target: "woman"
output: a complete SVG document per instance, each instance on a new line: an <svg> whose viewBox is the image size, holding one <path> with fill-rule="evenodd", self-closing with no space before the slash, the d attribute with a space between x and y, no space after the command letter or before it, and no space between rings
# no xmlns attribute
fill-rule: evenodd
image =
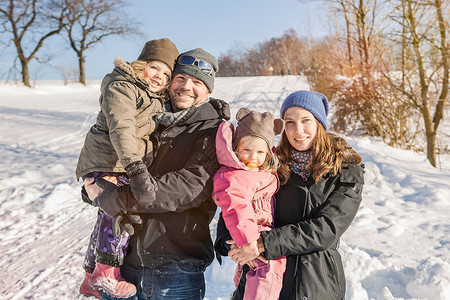
<svg viewBox="0 0 450 300"><path fill-rule="evenodd" d="M343 139L326 132L327 127L328 101L326 97L319 93L307 91L297 91L288 96L281 106L281 116L285 122L285 131L277 148L277 154L281 164L278 170L281 186L276 195L276 207L274 217L275 229L261 233L257 250L248 244L239 248L232 242L230 251L227 250L227 240L231 238L227 233L222 220L219 221L217 238L215 246L217 252L222 255L227 255L237 262L251 265L251 261L262 253L266 259L275 259L286 255L287 264L280 296L280 300L303 299L345 299L345 279L341 257L338 251L339 239L350 225L356 214L362 198L363 176L364 172L361 158ZM245 275L243 275L231 299L241 299L245 288ZM250 267L245 266L243 274Z"/></svg>

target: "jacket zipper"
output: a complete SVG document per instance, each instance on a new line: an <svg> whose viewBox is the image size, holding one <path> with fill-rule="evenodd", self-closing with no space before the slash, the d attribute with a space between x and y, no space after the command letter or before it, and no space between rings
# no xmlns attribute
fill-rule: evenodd
<svg viewBox="0 0 450 300"><path fill-rule="evenodd" d="M141 240L142 230L138 237L136 245L136 249L137 255L139 259L141 266L142 267L144 267L144 264L142 255L141 250L142 252Z"/></svg>
<svg viewBox="0 0 450 300"><path fill-rule="evenodd" d="M336 274L337 284L339 291L340 295L342 293L342 289L340 283L340 278L336 262L334 257L333 254L330 253L330 257L333 265L335 274Z"/></svg>
<svg viewBox="0 0 450 300"><path fill-rule="evenodd" d="M142 241L142 232L144 232L144 230L142 230L138 238L136 246L137 254L141 264L141 267L145 267L144 264L143 258ZM161 143L161 141L168 135L167 132L174 126L172 125L163 130L158 140L158 144L157 147L154 152L154 156L153 156L155 159L160 149ZM159 165L160 164L156 165L156 169L158 169ZM165 154L166 150L161 154ZM156 175L159 176L159 174Z"/></svg>
<svg viewBox="0 0 450 300"><path fill-rule="evenodd" d="M154 152L153 158L155 159L156 158L158 154L163 155L167 152L167 148L166 147L165 151L160 154L159 152L163 139L165 139L168 135L168 133L174 125L172 125L163 130L163 131L158 139L158 143L156 148ZM151 169L158 170L159 168L159 163L160 165L159 161L158 164L153 166L153 168ZM155 176L159 176L159 174L155 174ZM170 148L169 146L168 148Z"/></svg>

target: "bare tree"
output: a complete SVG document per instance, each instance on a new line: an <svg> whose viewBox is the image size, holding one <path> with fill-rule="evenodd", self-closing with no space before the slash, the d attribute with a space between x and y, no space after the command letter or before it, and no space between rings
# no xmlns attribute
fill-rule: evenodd
<svg viewBox="0 0 450 300"><path fill-rule="evenodd" d="M425 135L427 157L431 165L436 166L437 138L437 131L444 114L444 105L448 97L450 61L447 36L449 28L449 2L441 0L328 0L336 17L335 44L330 44L330 56L335 61L324 67L328 72L315 72L313 83L326 84L319 87L327 91L326 81L321 79L325 73L331 74L329 84L335 109L336 129L346 131L354 129L362 133L381 137L390 144L411 147L419 133ZM347 69L351 69L350 78L344 76L349 76ZM341 81L338 75L344 75ZM424 120L421 126L419 119ZM379 78L382 73L385 78Z"/></svg>
<svg viewBox="0 0 450 300"><path fill-rule="evenodd" d="M236 76L240 76L244 75L239 72L238 68L242 66L232 55L226 54L222 54L218 59L218 61L220 68L216 76L221 77Z"/></svg>
<svg viewBox="0 0 450 300"><path fill-rule="evenodd" d="M353 64L354 60L353 55L353 50L354 46L359 54L360 72L363 72L365 77L371 70L372 57L374 49L374 40L376 33L376 29L380 30L379 24L377 22L381 10L379 9L377 0L339 0L333 5L336 5L336 9L341 12L345 22L346 40L348 54L348 58L351 72L353 73Z"/></svg>
<svg viewBox="0 0 450 300"><path fill-rule="evenodd" d="M411 102L422 117L426 140L427 158L432 166L437 167L436 153L437 147L436 137L439 124L443 117L444 105L447 98L449 85L449 60L448 43L446 35L448 28L448 20L444 19L446 9L443 2L439 0L423 1L400 0L392 2L399 17L397 21L402 26L401 31L402 35L397 38L402 47L401 53L402 57L402 79L399 84L392 72L386 72L385 76L390 81L391 85L400 91Z"/></svg>
<svg viewBox="0 0 450 300"><path fill-rule="evenodd" d="M59 5L55 5L57 1L43 0L0 0L0 20L2 27L2 32L9 34L17 52L17 58L19 59L21 66L22 81L24 85L30 87L29 65L30 61L35 60L42 63L43 59L38 58L37 53L43 46L47 39L59 33L63 27L63 18L65 10L63 6Z"/></svg>
<svg viewBox="0 0 450 300"><path fill-rule="evenodd" d="M67 8L68 12L65 21L65 27L70 45L76 54L79 62L79 80L82 84L86 84L85 68L86 50L108 37L114 35L131 35L140 32L135 28L138 28L139 23L126 15L123 8L127 3L122 0L64 0L64 4Z"/></svg>
<svg viewBox="0 0 450 300"><path fill-rule="evenodd" d="M335 43L330 45L332 61L328 64L326 73L334 75L329 81L329 89L321 85L322 89L331 91L330 100L335 100L334 105L335 111L333 119L333 129L342 132L356 132L372 136L378 136L391 145L396 146L411 141L415 133L409 134L407 124L407 119L410 115L411 109L408 105L404 105L389 88L387 80L380 80L380 70L383 51L386 47L386 43L380 39L380 35L385 25L381 27L382 14L376 0L339 0L330 2L332 11L337 18L336 23ZM323 83L324 81L319 78L316 82Z"/></svg>
<svg viewBox="0 0 450 300"><path fill-rule="evenodd" d="M273 44L271 51L272 56L276 57L278 61L277 65L281 69L280 73L283 75L299 74L305 69L306 65L304 57L307 52L305 43L303 43L297 34L293 28L286 30L282 37L270 40Z"/></svg>

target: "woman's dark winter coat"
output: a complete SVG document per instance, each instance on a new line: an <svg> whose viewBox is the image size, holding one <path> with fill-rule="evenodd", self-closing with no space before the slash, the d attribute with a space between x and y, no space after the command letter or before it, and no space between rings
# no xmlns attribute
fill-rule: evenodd
<svg viewBox="0 0 450 300"><path fill-rule="evenodd" d="M364 171L361 157L341 138L333 137L338 140L338 144L344 151L344 161L341 172L337 176L326 175L317 183L311 180L305 182L299 175L292 173L288 182L280 187L276 195L276 208L274 217L275 229L261 233L265 251L264 254L267 259L272 259L287 256L287 268L283 278L283 286L279 300L306 299L328 300L345 299L345 277L341 257L338 251L339 240L353 220L359 208L362 197L363 180ZM219 222L218 235L215 245L216 251L222 255L226 255L226 249L222 243L228 238L221 227L224 222ZM242 294L239 290L245 285L241 283L233 299L239 299ZM241 276L241 281L245 280L245 276Z"/></svg>

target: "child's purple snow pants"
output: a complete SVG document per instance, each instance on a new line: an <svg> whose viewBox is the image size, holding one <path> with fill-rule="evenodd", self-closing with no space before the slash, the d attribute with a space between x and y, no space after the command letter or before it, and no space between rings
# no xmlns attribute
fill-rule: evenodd
<svg viewBox="0 0 450 300"><path fill-rule="evenodd" d="M126 231L122 230L119 236L114 236L112 228L113 221L114 219L99 209L98 211L97 218L94 228L91 234L89 244L86 253L84 263L84 268L88 273L92 273L95 267L96 262L110 266L116 267L120 266L126 253L126 248L130 237ZM98 172L89 175L89 177L97 178L107 176L116 176L118 186L122 186L129 183L126 176L122 174Z"/></svg>

